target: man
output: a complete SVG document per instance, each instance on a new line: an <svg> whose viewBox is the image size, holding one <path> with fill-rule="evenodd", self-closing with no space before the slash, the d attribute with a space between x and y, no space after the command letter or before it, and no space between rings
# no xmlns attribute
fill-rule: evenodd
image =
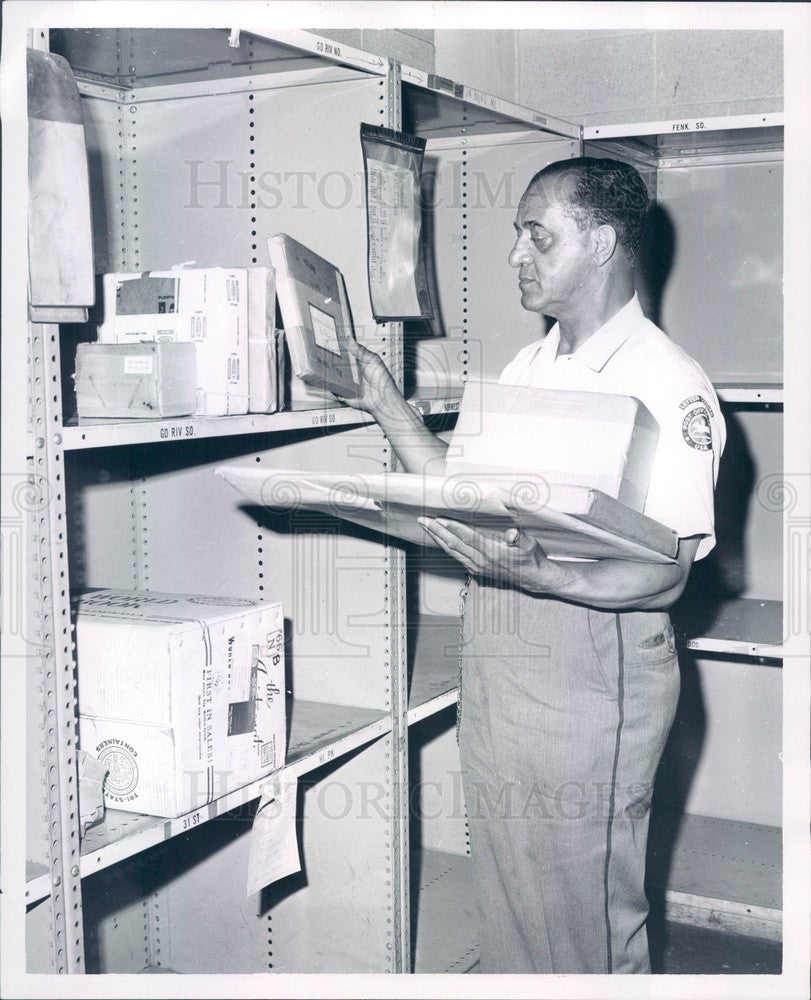
<svg viewBox="0 0 811 1000"><path fill-rule="evenodd" d="M523 349L501 375L501 382L551 388L617 393L641 399L661 429L644 513L678 531L680 548L671 565L613 560L570 562L550 561L537 541L514 530L492 540L451 519L420 519L426 532L470 573L463 623L459 741L469 825L483 972L588 973L649 972L644 884L645 850L653 779L675 711L680 681L672 631L666 611L682 591L693 561L713 548L713 492L725 431L716 394L700 367L643 316L634 291L634 268L647 207L647 191L636 169L614 160L579 158L551 164L532 179L518 206L510 264L517 269L522 306L558 320L547 336ZM447 447L427 431L395 387L380 358L356 343L352 348L363 369L363 396L350 402L372 412L408 472L436 471Z"/></svg>

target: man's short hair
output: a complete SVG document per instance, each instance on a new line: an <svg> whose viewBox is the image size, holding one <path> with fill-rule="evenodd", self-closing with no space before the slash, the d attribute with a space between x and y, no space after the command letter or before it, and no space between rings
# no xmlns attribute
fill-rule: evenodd
<svg viewBox="0 0 811 1000"><path fill-rule="evenodd" d="M582 157L553 162L535 175L529 185L554 177L565 178L570 182L555 193L570 206L572 217L581 228L606 224L614 227L618 242L631 262L635 261L639 249L649 200L647 189L638 171L628 163L606 158Z"/></svg>

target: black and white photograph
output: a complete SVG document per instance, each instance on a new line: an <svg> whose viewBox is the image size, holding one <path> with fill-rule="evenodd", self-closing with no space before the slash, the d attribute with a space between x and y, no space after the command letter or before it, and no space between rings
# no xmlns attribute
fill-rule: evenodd
<svg viewBox="0 0 811 1000"><path fill-rule="evenodd" d="M2 5L2 241L0 993L3 997L475 997L801 1000L808 995L810 952L811 428L811 6L801 3L342 2L10 0Z"/></svg>

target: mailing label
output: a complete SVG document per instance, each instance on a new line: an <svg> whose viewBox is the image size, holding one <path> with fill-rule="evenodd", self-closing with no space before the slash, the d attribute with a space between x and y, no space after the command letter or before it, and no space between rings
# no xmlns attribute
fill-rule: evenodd
<svg viewBox="0 0 811 1000"><path fill-rule="evenodd" d="M237 278L232 276L229 276L226 281L226 297L229 304L237 305L239 302L239 282Z"/></svg>
<svg viewBox="0 0 811 1000"><path fill-rule="evenodd" d="M262 794L252 828L247 881L247 896L252 895L271 883L301 870L301 865L296 834L296 815L297 781L288 777L285 781L274 780Z"/></svg>
<svg viewBox="0 0 811 1000"><path fill-rule="evenodd" d="M240 370L239 358L233 355L228 357L227 362L227 378L229 383L235 384L239 382Z"/></svg>
<svg viewBox="0 0 811 1000"><path fill-rule="evenodd" d="M313 330L314 340L318 346L340 356L340 348L335 320L331 315L310 304L309 308Z"/></svg>
<svg viewBox="0 0 811 1000"><path fill-rule="evenodd" d="M124 373L131 375L152 375L154 368L154 356L150 355L136 355L134 356L126 356L124 359Z"/></svg>
<svg viewBox="0 0 811 1000"><path fill-rule="evenodd" d="M227 646L229 698L228 717L228 736L241 735L253 732L256 724L256 703L259 663L258 646L253 646L251 656L246 648L233 636L228 639Z"/></svg>
<svg viewBox="0 0 811 1000"><path fill-rule="evenodd" d="M177 287L175 277L157 277L149 275L142 276L118 282L116 289L116 316L122 316L176 313Z"/></svg>
<svg viewBox="0 0 811 1000"><path fill-rule="evenodd" d="M191 339L197 343L206 339L207 331L207 318L205 314L196 314L191 317Z"/></svg>

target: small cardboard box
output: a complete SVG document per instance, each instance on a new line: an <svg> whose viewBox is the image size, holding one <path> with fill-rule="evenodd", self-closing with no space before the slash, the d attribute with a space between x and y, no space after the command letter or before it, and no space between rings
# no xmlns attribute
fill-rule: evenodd
<svg viewBox="0 0 811 1000"><path fill-rule="evenodd" d="M659 431L657 422L643 404L633 397L602 393L544 389L487 382L470 381L466 384L458 419L448 453L445 475L526 472L543 477L547 483L594 488L641 513L644 508Z"/></svg>
<svg viewBox="0 0 811 1000"><path fill-rule="evenodd" d="M197 384L195 346L190 343L149 343L115 344L83 343L77 347L75 385L78 416L85 418L144 418L170 417L193 414L196 408Z"/></svg>
<svg viewBox="0 0 811 1000"><path fill-rule="evenodd" d="M255 267L247 269L248 281L249 374L250 384L249 412L262 413L274 413L281 407L278 396L278 382L277 339L275 331L276 296L274 271L272 267Z"/></svg>
<svg viewBox="0 0 811 1000"><path fill-rule="evenodd" d="M247 414L249 396L248 287L247 268L179 268L168 271L105 274L103 280L103 321L98 330L99 343L135 343L149 341L191 342L196 345L198 378L196 412L201 415Z"/></svg>
<svg viewBox="0 0 811 1000"><path fill-rule="evenodd" d="M247 600L138 591L94 590L81 595L75 602L79 690L79 730L81 747L96 757L109 771L104 786L105 803L111 808L169 817L189 812L284 765L286 741L283 618L281 605Z"/></svg>

